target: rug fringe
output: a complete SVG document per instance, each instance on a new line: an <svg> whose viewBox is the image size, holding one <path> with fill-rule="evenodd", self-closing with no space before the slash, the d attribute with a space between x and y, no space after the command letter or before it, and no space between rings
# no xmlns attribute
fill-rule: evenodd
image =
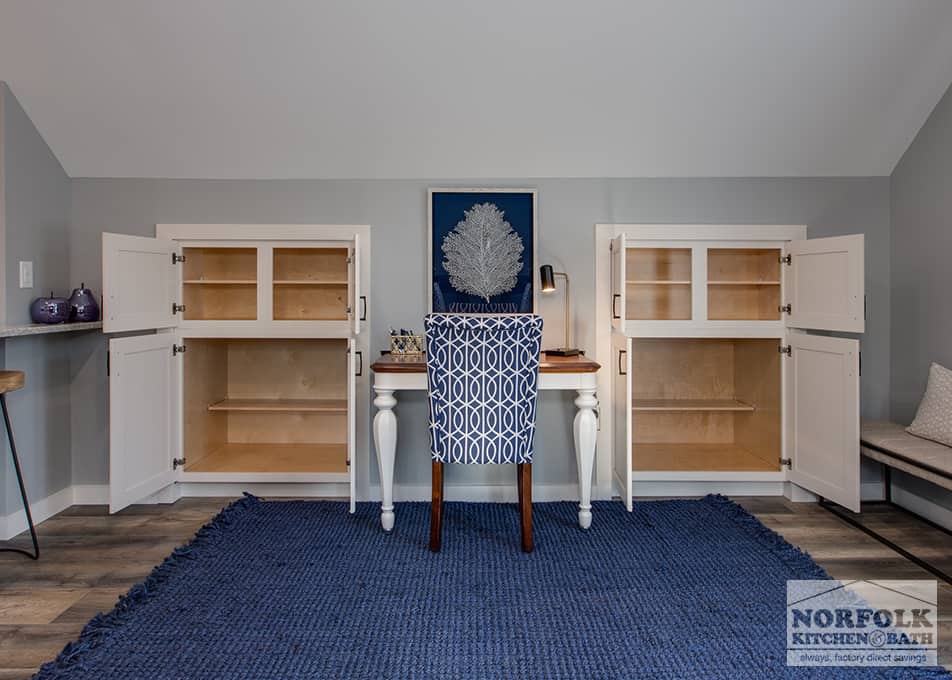
<svg viewBox="0 0 952 680"><path fill-rule="evenodd" d="M718 506L737 524L742 527L748 532L767 544L775 554L797 574L796 579L829 579L833 578L822 568L818 565L808 553L792 545L779 534L766 526L743 507L724 495L718 494L710 494L702 500Z"/></svg>
<svg viewBox="0 0 952 680"><path fill-rule="evenodd" d="M262 501L246 491L243 497L226 506L209 522L198 530L190 542L177 548L159 565L155 567L144 581L133 586L126 594L121 596L111 612L98 614L84 627L77 640L67 644L54 661L44 664L34 676L33 680L48 680L67 677L72 671L82 669L85 654L99 646L131 617L137 608L152 599L167 580L190 561L197 558L197 552L211 541L219 537L238 515L256 506Z"/></svg>

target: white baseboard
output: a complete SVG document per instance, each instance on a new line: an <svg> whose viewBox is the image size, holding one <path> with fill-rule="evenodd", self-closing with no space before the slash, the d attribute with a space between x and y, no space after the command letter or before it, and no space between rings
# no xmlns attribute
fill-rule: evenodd
<svg viewBox="0 0 952 680"><path fill-rule="evenodd" d="M862 482L860 492L862 501L880 501L884 500L883 486L882 482L876 481L871 482Z"/></svg>
<svg viewBox="0 0 952 680"><path fill-rule="evenodd" d="M892 500L895 504L905 508L947 529L952 530L952 510L947 508L924 497L909 491L894 483L892 490Z"/></svg>
<svg viewBox="0 0 952 680"><path fill-rule="evenodd" d="M31 500L30 506L34 524L38 524L68 508L73 505L96 505L108 503L108 485L74 485L60 490L42 499L35 501ZM24 510L20 509L4 517L0 517L0 539L7 540L29 529Z"/></svg>
<svg viewBox="0 0 952 680"><path fill-rule="evenodd" d="M73 487L67 487L44 498L30 503L31 511L34 523L38 524L73 505ZM28 524L25 512L22 508L2 518L2 538L6 540L28 530Z"/></svg>
<svg viewBox="0 0 952 680"><path fill-rule="evenodd" d="M73 504L78 505L107 505L109 502L109 488L107 484L96 485L90 484L73 485Z"/></svg>

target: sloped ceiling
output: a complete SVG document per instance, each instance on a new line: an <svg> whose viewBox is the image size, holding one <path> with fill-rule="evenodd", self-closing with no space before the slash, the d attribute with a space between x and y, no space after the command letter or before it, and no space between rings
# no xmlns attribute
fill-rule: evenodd
<svg viewBox="0 0 952 680"><path fill-rule="evenodd" d="M888 175L952 79L952 2L946 0L241 0L0 0L0 72L72 177L315 178L666 177Z"/></svg>

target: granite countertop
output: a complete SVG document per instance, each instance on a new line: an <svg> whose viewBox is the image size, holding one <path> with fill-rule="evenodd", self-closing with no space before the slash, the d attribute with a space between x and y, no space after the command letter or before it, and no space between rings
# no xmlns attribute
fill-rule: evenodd
<svg viewBox="0 0 952 680"><path fill-rule="evenodd" d="M34 324L34 323L15 325L0 325L0 338L6 338L67 332L84 331L99 329L103 326L101 321L94 322L83 322L52 324Z"/></svg>

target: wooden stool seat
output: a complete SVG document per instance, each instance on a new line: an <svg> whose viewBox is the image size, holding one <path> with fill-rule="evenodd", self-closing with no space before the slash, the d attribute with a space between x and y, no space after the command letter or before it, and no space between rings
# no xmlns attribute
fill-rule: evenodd
<svg viewBox="0 0 952 680"><path fill-rule="evenodd" d="M25 384L25 374L23 371L11 370L2 370L0 373L0 393L4 394L10 392L23 388Z"/></svg>

